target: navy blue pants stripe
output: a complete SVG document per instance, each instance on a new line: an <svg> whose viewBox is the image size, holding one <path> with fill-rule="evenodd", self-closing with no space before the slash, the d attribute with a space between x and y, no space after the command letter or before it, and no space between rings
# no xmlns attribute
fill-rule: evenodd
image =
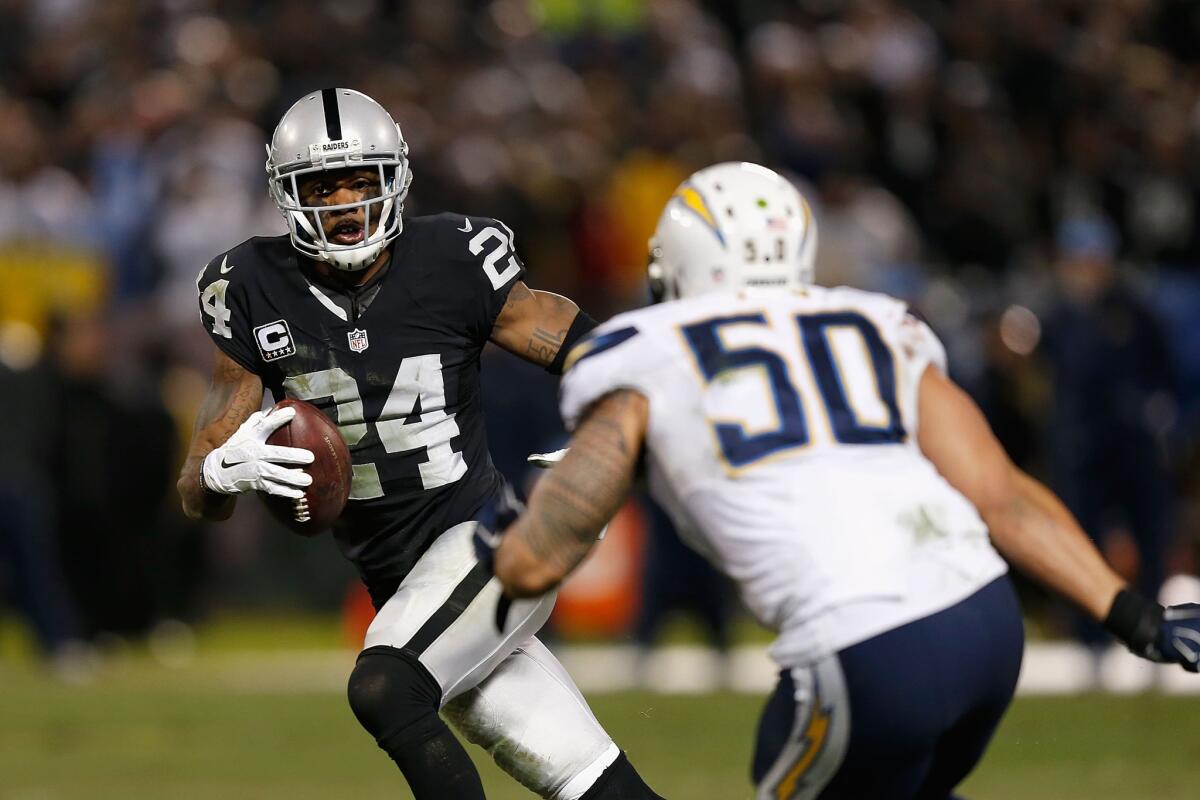
<svg viewBox="0 0 1200 800"><path fill-rule="evenodd" d="M850 736L843 764L820 797L824 800L945 800L978 762L1013 697L1022 657L1024 638L1019 606L1008 578L1003 576L953 607L842 650L837 656L843 671L850 708ZM795 712L791 679L785 670L761 717L753 767L756 784L776 760L793 726Z"/></svg>

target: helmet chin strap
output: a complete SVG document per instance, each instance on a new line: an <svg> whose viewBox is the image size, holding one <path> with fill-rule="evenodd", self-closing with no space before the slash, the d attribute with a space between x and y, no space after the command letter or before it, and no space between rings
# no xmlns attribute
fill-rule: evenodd
<svg viewBox="0 0 1200 800"><path fill-rule="evenodd" d="M330 264L337 269L348 272L358 272L370 266L385 246L381 241L370 244L366 244L348 250L336 251L322 251L318 252L318 258Z"/></svg>
<svg viewBox="0 0 1200 800"><path fill-rule="evenodd" d="M382 205L379 222L374 233L369 236L359 245L337 249L317 248L311 255L342 271L351 272L358 272L370 266L386 245L387 221L394 202L390 197ZM315 242L321 239L304 213L292 211L291 216L310 238ZM402 229L403 222L402 218L398 220L396 234Z"/></svg>

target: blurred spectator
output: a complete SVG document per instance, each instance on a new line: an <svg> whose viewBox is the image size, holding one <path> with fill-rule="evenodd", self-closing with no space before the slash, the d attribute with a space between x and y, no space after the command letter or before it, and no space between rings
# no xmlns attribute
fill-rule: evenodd
<svg viewBox="0 0 1200 800"><path fill-rule="evenodd" d="M733 594L729 581L697 552L686 545L681 540L668 515L646 495L639 502L647 513L646 558L642 573L642 602L634 627L634 640L642 652L642 663L654 646L665 623L675 614L684 614L697 623L708 645L723 655L728 651L731 638L731 622L734 609Z"/></svg>
<svg viewBox="0 0 1200 800"><path fill-rule="evenodd" d="M1040 472L1041 449L1039 443L1042 432L1038 423L1038 415L1047 403L1048 390L1044 377L1034 368L1030 357L1041 342L1041 323L1033 311L1021 305L1010 305L1001 312L988 315L984 328L985 365L977 383L976 399L988 419L993 431L1015 464L1028 472Z"/></svg>
<svg viewBox="0 0 1200 800"><path fill-rule="evenodd" d="M67 595L59 565L46 445L53 437L53 419L44 411L54 403L54 382L41 353L41 344L34 330L17 322L0 325L0 414L10 422L0 440L0 595L28 622L43 655L70 673L78 651L78 630L75 607Z"/></svg>
<svg viewBox="0 0 1200 800"><path fill-rule="evenodd" d="M49 449L57 523L67 581L79 609L84 633L88 636L145 634L155 620L154 564L160 515L172 478L177 443L174 424L163 405L155 382L136 362L122 364L118 354L129 350L116 347L115 332L101 315L76 315L64 318L51 344L57 381L57 404L41 411L55 421Z"/></svg>
<svg viewBox="0 0 1200 800"><path fill-rule="evenodd" d="M1046 324L1045 348L1053 381L1053 416L1049 431L1057 492L1112 562L1148 596L1155 596L1162 582L1171 526L1173 483L1165 461L1163 441L1175 422L1175 382L1167 344L1160 326L1113 261L1118 244L1113 228L1100 217L1068 219L1059 229L1056 244L1059 302Z"/></svg>
<svg viewBox="0 0 1200 800"><path fill-rule="evenodd" d="M496 347L488 346L483 353L480 385L485 412L487 438L493 461L500 472L519 492L527 496L537 469L528 464L527 455L554 451L564 446L566 435L557 412L557 380L542 369L513 357Z"/></svg>
<svg viewBox="0 0 1200 800"><path fill-rule="evenodd" d="M80 239L87 234L87 224L93 213L92 199L74 175L54 162L55 153L46 144L42 131L53 124L51 117L28 102L9 101L0 103L0 240L36 241L49 238L59 241Z"/></svg>
<svg viewBox="0 0 1200 800"><path fill-rule="evenodd" d="M816 210L819 226L819 243L818 282L829 285L846 285L873 291L880 291L907 298L914 297L923 285L923 269L919 261L919 241L913 221L897 198L885 189L863 178L838 171L829 171L821 183L822 206Z"/></svg>
<svg viewBox="0 0 1200 800"><path fill-rule="evenodd" d="M737 157L761 158L821 185L829 169L862 176L864 192L879 184L907 207L928 258L949 267L966 260L1000 269L1065 215L1107 213L1132 253L1180 265L1198 259L1197 127L1200 87L1190 77L1196 55L1183 33L1198 24L1181 2L1104 4L960 2L937 13L893 0L796 4L540 0L475 0L434 4L371 1L354 3L17 3L6 13L0 163L4 223L28 234L48 224L61 236L89 237L105 249L117 274L118 298L153 289L165 255L168 275L183 276L189 226L229 240L265 225L255 147L279 112L303 92L331 82L359 86L385 100L408 135L425 208L472 206L463 211L505 213L523 238L538 240L558 235L544 221L563 223L602 189L641 150L685 173L704 162ZM348 36L365 42L352 57L335 57L333 43ZM635 182L634 202L615 209L633 214L642 205ZM159 47L135 46L154 30Z"/></svg>

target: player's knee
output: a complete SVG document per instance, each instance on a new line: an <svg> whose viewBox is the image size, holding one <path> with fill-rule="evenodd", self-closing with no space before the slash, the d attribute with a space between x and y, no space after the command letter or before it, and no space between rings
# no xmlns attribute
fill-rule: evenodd
<svg viewBox="0 0 1200 800"><path fill-rule="evenodd" d="M347 694L351 708L362 726L375 737L381 748L388 752L418 743L438 734L444 726L438 715L441 689L427 671L414 660L393 647L370 647L360 655L348 681Z"/></svg>

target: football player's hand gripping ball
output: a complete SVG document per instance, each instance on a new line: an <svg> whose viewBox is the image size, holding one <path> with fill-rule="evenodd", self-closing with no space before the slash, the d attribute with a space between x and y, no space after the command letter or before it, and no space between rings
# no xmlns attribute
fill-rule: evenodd
<svg viewBox="0 0 1200 800"><path fill-rule="evenodd" d="M286 465L300 465L313 463L314 454L307 449L270 445L265 442L271 434L290 421L296 413L294 408L286 407L252 414L224 444L211 451L204 460L201 475L202 485L206 490L221 494L235 494L251 491L259 491L276 496L295 500L304 496L303 488L311 484L312 478L304 470Z"/></svg>
<svg viewBox="0 0 1200 800"><path fill-rule="evenodd" d="M1161 663L1177 663L1190 672L1200 672L1200 604L1190 603L1164 607L1128 590L1119 593L1105 622L1105 626L1126 644L1133 653L1147 659Z"/></svg>

